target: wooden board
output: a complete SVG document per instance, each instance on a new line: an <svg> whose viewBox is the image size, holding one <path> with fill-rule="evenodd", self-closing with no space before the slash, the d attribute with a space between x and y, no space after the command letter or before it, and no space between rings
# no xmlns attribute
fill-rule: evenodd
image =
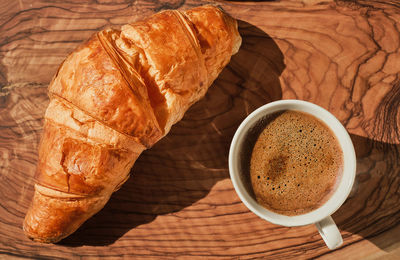
<svg viewBox="0 0 400 260"><path fill-rule="evenodd" d="M160 258L284 258L371 259L385 256L392 259L400 257L400 162L399 158L400 126L399 104L400 100L400 5L393 1L269 1L245 2L233 1L215 2L239 21L243 44L239 52L215 82L205 97L188 111L183 120L173 127L169 135L141 156L132 170L132 177L111 199L104 209L88 221L73 235L56 245L45 245L32 242L23 235L21 225L32 195L38 143L41 134L44 112L48 103L46 87L65 56L96 31L108 26L118 26L168 8L186 9L209 2L203 1L143 1L40 1L1 1L0 6L0 253L4 257L39 258L115 257ZM228 150L233 134L242 120L256 108L270 101L290 98L307 100L327 108L341 120L351 134L357 152L357 180L350 198L333 216L344 238L343 248L329 252L313 225L291 228L277 226L260 219L250 212L240 201L233 188L227 167Z"/></svg>

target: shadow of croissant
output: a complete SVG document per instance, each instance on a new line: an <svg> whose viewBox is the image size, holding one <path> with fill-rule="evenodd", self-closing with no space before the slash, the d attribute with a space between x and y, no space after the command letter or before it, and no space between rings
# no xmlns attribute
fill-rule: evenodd
<svg viewBox="0 0 400 260"><path fill-rule="evenodd" d="M243 40L241 48L211 87L205 97L190 108L181 121L174 126L169 134L149 150L145 151L139 158L132 169L130 179L111 198L105 208L86 222L73 234L59 243L66 246L76 246L87 245L100 246L112 244L131 229L153 221L158 216L177 212L195 203L206 196L218 181L229 178L228 165L228 155L230 142L237 128L243 119L254 110L264 104L282 98L282 92L279 77L285 67L282 53L274 41L268 35L258 28L243 21L239 21L239 30Z"/></svg>

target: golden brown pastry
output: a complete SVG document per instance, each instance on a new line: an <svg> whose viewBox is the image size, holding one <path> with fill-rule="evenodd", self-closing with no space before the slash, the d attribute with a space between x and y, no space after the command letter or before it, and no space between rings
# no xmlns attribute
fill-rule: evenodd
<svg viewBox="0 0 400 260"><path fill-rule="evenodd" d="M44 130L39 149L39 157L33 201L26 215L23 227L27 237L40 242L56 242L71 234L85 221L104 207L111 195L115 191L127 180L131 168L142 151L148 148L169 132L172 125L181 119L188 108L202 97L223 68L237 51L241 43L236 21L214 6L203 6L183 12L173 10L160 12L144 20L123 26L121 30L107 29L93 35L90 40L69 55L60 67L49 87L50 103L46 111Z"/></svg>

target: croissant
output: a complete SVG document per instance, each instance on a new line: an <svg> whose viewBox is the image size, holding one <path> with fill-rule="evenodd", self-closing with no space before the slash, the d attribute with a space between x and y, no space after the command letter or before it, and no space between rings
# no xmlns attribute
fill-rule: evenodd
<svg viewBox="0 0 400 260"><path fill-rule="evenodd" d="M112 194L128 179L131 168L139 155L168 133L172 125L179 121L190 106L204 96L208 88L239 48L241 43L236 21L215 6L202 6L184 12L173 10L160 12L144 20L125 25L120 29L106 29L93 35L87 42L71 53L61 65L49 86L50 103L45 114L44 128L39 148L39 154L34 195L23 224L24 233L32 240L47 243L55 243L66 237L78 229L85 221L103 208Z"/></svg>

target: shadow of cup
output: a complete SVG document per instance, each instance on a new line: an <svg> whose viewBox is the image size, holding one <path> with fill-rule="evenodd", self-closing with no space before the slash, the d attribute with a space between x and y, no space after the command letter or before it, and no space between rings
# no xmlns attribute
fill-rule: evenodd
<svg viewBox="0 0 400 260"><path fill-rule="evenodd" d="M389 245L400 242L399 236L392 236L381 239L375 237L394 227L400 223L400 195L399 191L400 183L400 144L390 144L355 135L351 135L357 155L357 174L353 190L349 198L345 203L334 215L340 228L348 232L362 236L363 238L368 239L381 249L386 249Z"/></svg>

